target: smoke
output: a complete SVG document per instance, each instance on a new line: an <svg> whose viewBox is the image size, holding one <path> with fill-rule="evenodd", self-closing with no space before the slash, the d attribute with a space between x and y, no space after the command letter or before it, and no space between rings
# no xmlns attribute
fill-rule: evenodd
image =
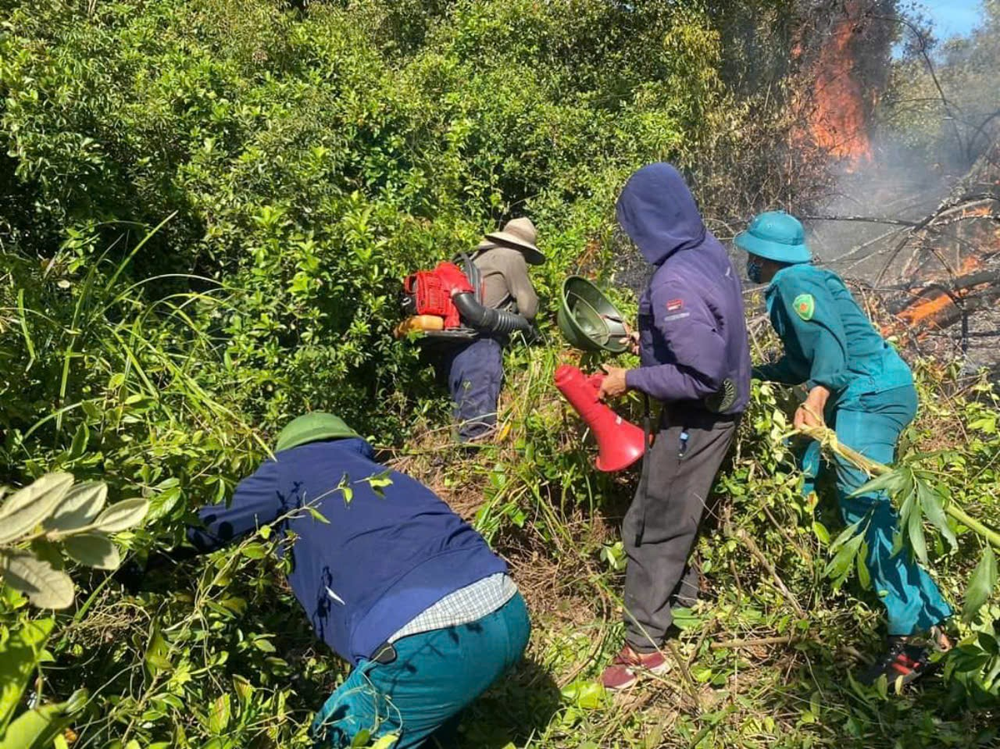
<svg viewBox="0 0 1000 749"><path fill-rule="evenodd" d="M941 54L933 55L933 42L915 20L895 13L894 3L866 0L846 0L806 27L801 39L801 112L793 143L802 159L814 157L818 148L831 162L828 194L806 205L790 207L804 219L816 260L846 277L866 301L892 316L883 331L924 353L959 359L969 371L1000 362L996 341L1000 321L1000 100L995 83L1000 67L1000 49L996 34L983 33L965 42L952 42ZM893 61L890 45L903 37L907 57ZM993 9L983 28L1000 29L1000 14Z"/></svg>
<svg viewBox="0 0 1000 749"><path fill-rule="evenodd" d="M800 152L819 148L831 162L832 179L827 195L808 211L812 248L819 261L860 278L871 280L880 273L876 260L911 223L920 221L945 197L951 184L937 166L938 160L930 161L906 146L898 130L879 126L880 107L886 93L892 66L892 46L905 22L891 0L847 0L841 3L824 3L824 10L803 34L812 43L803 54L803 125L795 135Z"/></svg>

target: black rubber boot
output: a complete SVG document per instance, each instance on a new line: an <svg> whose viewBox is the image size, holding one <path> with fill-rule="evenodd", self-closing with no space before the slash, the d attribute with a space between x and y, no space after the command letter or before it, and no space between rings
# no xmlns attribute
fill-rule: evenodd
<svg viewBox="0 0 1000 749"><path fill-rule="evenodd" d="M897 682L903 685L909 684L934 669L929 659L930 652L928 648L909 643L906 638L890 637L888 651L860 675L860 681L868 686L874 684L882 674L886 676L888 684L893 687Z"/></svg>

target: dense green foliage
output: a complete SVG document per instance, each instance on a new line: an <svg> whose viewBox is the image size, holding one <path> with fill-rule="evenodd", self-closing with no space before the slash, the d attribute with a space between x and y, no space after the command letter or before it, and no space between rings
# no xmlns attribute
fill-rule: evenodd
<svg viewBox="0 0 1000 749"><path fill-rule="evenodd" d="M798 476L780 439L787 428L775 390L760 388L732 464L719 481L721 508L700 549L716 602L692 612L681 644L682 672L621 704L601 694L592 681L619 645L621 547L614 531L635 476L596 476L580 430L550 386L554 366L567 357L545 319L546 345L510 350L501 442L471 458L456 456L447 439L447 405L413 348L391 339L401 275L467 248L510 215L530 215L551 263L533 272L546 305L557 282L571 269L604 270L620 249L612 225L614 196L631 169L665 157L688 169L708 215L722 227L802 190L773 158L787 131L782 89L790 15L784 2L680 4L674 2L366 0L309 4L304 10L265 0L135 0L108 4L0 2L0 480L18 485L56 469L108 483L112 500L142 494L151 504L145 527L116 537L139 556L173 544L196 508L224 498L264 455L277 426L307 407L335 410L384 449L384 456L443 492L510 560L537 622L530 661L477 705L463 728L469 747L842 746L890 746L904 734L918 747L994 741L999 659L989 603L966 628L967 659L953 662L957 677L897 700L857 688L845 677L855 648L870 651L879 637L875 599L850 579L836 592L823 577L836 515L797 493ZM33 647L29 671L42 662L42 701L59 702L85 686L92 695L72 723L80 747L138 749L303 746L305 725L344 671L319 643L284 585L274 537L265 531L236 548L152 577L137 597L103 573L72 566L79 605L42 636L24 624L39 614L8 587L0 604L0 648ZM931 448L945 429L962 436L951 452L924 459L954 500L989 522L998 520L996 402L989 389L927 366L923 370L925 412L911 440ZM929 553L950 596L959 601L982 549L978 538L957 525L958 550L931 536ZM792 636L785 644L712 648L713 642Z"/></svg>
<svg viewBox="0 0 1000 749"><path fill-rule="evenodd" d="M609 3L466 3L440 24L424 4L362 3L341 7L316 4L305 17L269 2L200 1L98 4L87 17L71 4L54 2L11 9L1 53L2 139L14 171L1 198L12 241L46 259L45 284L71 283L65 295L80 296L83 271L108 276L144 232L136 226L104 256L132 221L149 227L173 216L124 273L131 279L186 273L204 281L166 279L136 293L136 302L159 300L165 287L204 294L191 316L197 334L210 335L223 367L201 363L197 381L227 392L234 409L270 426L308 405L336 408L361 427L390 440L409 406L396 396L415 387L412 350L391 344L398 278L421 264L465 249L504 216L528 211L539 226L556 276L607 223L615 191L632 168L659 157L691 162L712 128L730 115L719 75L722 41L704 14L655 1L628 10ZM45 307L29 286L28 307ZM33 373L44 380L50 373L38 365Z"/></svg>

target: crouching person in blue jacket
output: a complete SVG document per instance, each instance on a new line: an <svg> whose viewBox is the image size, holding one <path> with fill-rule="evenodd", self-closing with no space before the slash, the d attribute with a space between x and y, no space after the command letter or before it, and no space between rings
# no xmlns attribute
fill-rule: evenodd
<svg viewBox="0 0 1000 749"><path fill-rule="evenodd" d="M360 731L369 730L373 739L397 734L396 749L434 745L433 734L453 731L459 713L520 659L528 641L530 626L525 603L508 574L507 565L491 551L484 539L430 490L407 475L388 470L373 459L372 447L336 416L317 412L294 419L279 435L275 455L239 484L230 505L205 506L199 514L205 528L188 530L188 538L201 553L216 550L269 523L296 536L288 582L319 637L355 668L319 711L312 726L317 747L348 747ZM314 507L329 522L325 523L301 508ZM340 488L346 480L353 493L349 499Z"/></svg>

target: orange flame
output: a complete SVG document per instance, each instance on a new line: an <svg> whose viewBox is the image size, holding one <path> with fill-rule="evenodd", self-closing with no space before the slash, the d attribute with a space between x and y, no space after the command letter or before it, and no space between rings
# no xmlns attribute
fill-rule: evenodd
<svg viewBox="0 0 1000 749"><path fill-rule="evenodd" d="M955 303L948 295L938 291L934 296L914 304L900 312L898 316L899 320L909 327L923 327L928 323L934 323L940 314Z"/></svg>
<svg viewBox="0 0 1000 749"><path fill-rule="evenodd" d="M960 215L962 219L981 217L988 217L992 215L992 206L987 204L987 205L978 206L976 207L963 209Z"/></svg>
<svg viewBox="0 0 1000 749"><path fill-rule="evenodd" d="M856 67L854 37L861 27L859 1L845 3L845 16L836 22L812 69L815 80L810 97L810 110L808 114L808 134L814 143L833 157L844 161L849 170L872 159L873 153L867 126L867 102Z"/></svg>
<svg viewBox="0 0 1000 749"><path fill-rule="evenodd" d="M921 329L939 328L943 322L952 314L951 308L955 305L955 301L949 294L936 290L931 292L922 294L904 309L897 314L897 321L903 325L895 324L890 326L883 332L890 333L906 327ZM961 263L955 276L962 276L970 274L985 267L983 261L975 255L969 255ZM970 289L962 289L955 292L955 296L962 297L968 293Z"/></svg>

